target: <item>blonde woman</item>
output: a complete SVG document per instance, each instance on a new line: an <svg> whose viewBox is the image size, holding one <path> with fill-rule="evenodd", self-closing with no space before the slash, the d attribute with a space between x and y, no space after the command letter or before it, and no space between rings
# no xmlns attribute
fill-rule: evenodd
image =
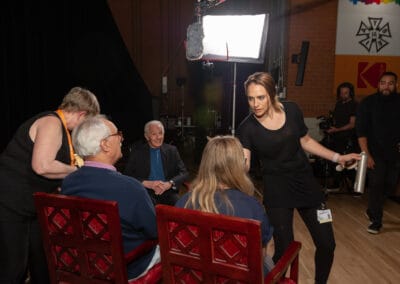
<svg viewBox="0 0 400 284"><path fill-rule="evenodd" d="M294 238L293 229L293 217L295 208L308 228L316 246L315 261L315 283L326 283L329 275L334 256L335 242L331 219L323 217L332 215L325 207L325 198L320 186L315 179L305 151L336 163L343 164L352 160L360 160L360 155L354 153L342 155L323 146L308 135L302 112L294 102L279 102L276 92L274 79L269 73L258 72L249 76L244 85L249 106L251 112L238 127L238 136L244 148L247 170L250 166L251 153L255 153L261 162L264 185L263 201L265 205L269 219L274 227L274 260L278 261Z"/></svg>
<svg viewBox="0 0 400 284"><path fill-rule="evenodd" d="M28 270L31 283L49 284L47 264L43 247L32 194L39 191L44 192L53 192L61 185L62 178L77 170L78 160L74 154L69 132L84 121L86 117L94 116L100 112L99 102L94 94L88 90L80 87L74 87L64 97L61 103L56 111L48 111L42 112L29 119L19 127L0 157L0 283L23 283Z"/></svg>
<svg viewBox="0 0 400 284"><path fill-rule="evenodd" d="M254 185L246 173L243 149L238 139L232 136L219 136L209 140L203 152L203 153L197 176L192 183L191 190L180 198L176 204L176 207L180 207L201 210L199 211L228 215L261 221L262 242L265 247L272 236L273 230L269 223L263 207L261 203L253 197L254 189ZM264 265L264 273L268 272L273 264L266 258L266 265Z"/></svg>

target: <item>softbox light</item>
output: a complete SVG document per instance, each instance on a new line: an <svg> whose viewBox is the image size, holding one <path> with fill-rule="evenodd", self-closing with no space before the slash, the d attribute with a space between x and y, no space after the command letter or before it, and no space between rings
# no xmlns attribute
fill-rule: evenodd
<svg viewBox="0 0 400 284"><path fill-rule="evenodd" d="M202 17L202 24L195 27L189 27L188 32L188 47L190 46L191 50L187 49L187 56L189 60L195 60L199 59L211 61L224 61L235 62L258 63L263 63L264 61L268 28L268 14L255 14L253 15L206 15Z"/></svg>
<svg viewBox="0 0 400 284"><path fill-rule="evenodd" d="M236 91L236 83L237 63L264 63L268 29L269 14L253 14L251 15L206 15L202 17L200 21L189 26L187 30L186 56L188 60L220 61L233 62L234 66L233 90L232 101L232 122L231 129L232 135L235 135Z"/></svg>

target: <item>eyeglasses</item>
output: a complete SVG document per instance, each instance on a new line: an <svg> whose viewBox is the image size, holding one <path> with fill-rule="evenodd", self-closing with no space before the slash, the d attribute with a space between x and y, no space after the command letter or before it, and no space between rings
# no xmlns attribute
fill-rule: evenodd
<svg viewBox="0 0 400 284"><path fill-rule="evenodd" d="M116 133L108 135L108 136L103 139L108 139L110 137L115 136L119 136L121 140L121 142L124 140L123 133L122 131L117 131Z"/></svg>

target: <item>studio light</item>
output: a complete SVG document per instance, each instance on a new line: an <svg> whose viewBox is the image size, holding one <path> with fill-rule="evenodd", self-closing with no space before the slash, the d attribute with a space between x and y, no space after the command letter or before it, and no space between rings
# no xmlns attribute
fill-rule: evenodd
<svg viewBox="0 0 400 284"><path fill-rule="evenodd" d="M206 15L202 17L200 21L190 25L187 30L186 54L188 60L224 61L233 62L256 63L263 63L265 58L265 53L268 29L268 14L257 14L253 15Z"/></svg>
<svg viewBox="0 0 400 284"><path fill-rule="evenodd" d="M204 39L203 37L203 60L220 60L232 62L263 63L265 54L265 48L267 36L268 24L268 14L258 14L256 15L207 15L202 18Z"/></svg>
<svg viewBox="0 0 400 284"><path fill-rule="evenodd" d="M187 59L192 61L201 60L209 62L214 61L234 62L232 106L232 122L231 129L232 135L235 135L236 91L236 83L237 63L255 63L264 64L268 29L269 14L244 14L224 15L206 14L207 9L213 8L211 4L225 2L223 1L207 1L197 0L195 8L197 21L189 26L187 30L186 51L186 55Z"/></svg>

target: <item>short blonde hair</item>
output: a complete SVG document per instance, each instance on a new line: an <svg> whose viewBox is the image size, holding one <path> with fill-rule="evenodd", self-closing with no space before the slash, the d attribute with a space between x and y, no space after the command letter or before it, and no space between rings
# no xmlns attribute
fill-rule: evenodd
<svg viewBox="0 0 400 284"><path fill-rule="evenodd" d="M79 87L74 87L67 93L63 99L62 103L60 104L59 109L72 112L81 111L86 111L86 116L92 116L96 115L100 113L100 106L98 101L96 97L93 93L86 89Z"/></svg>

